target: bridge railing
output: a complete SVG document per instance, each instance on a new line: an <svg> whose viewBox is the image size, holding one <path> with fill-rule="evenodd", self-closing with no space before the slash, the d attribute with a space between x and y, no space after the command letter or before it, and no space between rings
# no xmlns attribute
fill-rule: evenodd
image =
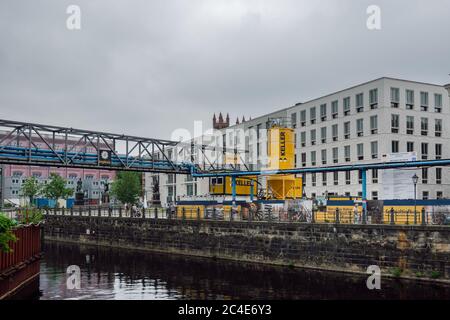
<svg viewBox="0 0 450 320"><path fill-rule="evenodd" d="M91 217L155 219L192 220L235 221L250 222L291 223L356 224L378 224L401 225L450 225L450 213L444 212L432 212L423 210L414 212L392 211L380 213L369 211L365 220L360 212L356 214L351 210L318 211L302 212L297 212L289 210L260 210L256 211L246 210L233 210L232 208L220 209L184 208L170 209L158 207L134 210L123 207L82 207L69 209L62 208L44 209L44 215Z"/></svg>

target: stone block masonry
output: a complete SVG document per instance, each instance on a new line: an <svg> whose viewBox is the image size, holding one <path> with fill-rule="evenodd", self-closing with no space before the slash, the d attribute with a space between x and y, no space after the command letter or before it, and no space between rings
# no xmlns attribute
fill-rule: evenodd
<svg viewBox="0 0 450 320"><path fill-rule="evenodd" d="M446 226L410 226L285 223L178 220L73 216L51 216L46 216L44 231L46 239L125 248L129 248L177 254L298 267L314 268L344 272L366 272L368 265L378 265L384 274L399 274L403 276L438 278L446 280L450 279L450 228Z"/></svg>

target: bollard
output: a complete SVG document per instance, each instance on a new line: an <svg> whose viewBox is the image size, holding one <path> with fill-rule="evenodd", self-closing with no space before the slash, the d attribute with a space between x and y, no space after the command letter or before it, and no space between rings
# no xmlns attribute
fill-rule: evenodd
<svg viewBox="0 0 450 320"><path fill-rule="evenodd" d="M185 220L186 218L186 212L184 211L186 211L184 206L182 209L182 219Z"/></svg>
<svg viewBox="0 0 450 320"><path fill-rule="evenodd" d="M422 223L420 224L425 225L426 225L426 220L425 209L426 208L422 207L421 214L422 219Z"/></svg>
<svg viewBox="0 0 450 320"><path fill-rule="evenodd" d="M315 223L316 218L315 220L315 213L313 209L311 212L312 213L311 216L311 223Z"/></svg>
<svg viewBox="0 0 450 320"><path fill-rule="evenodd" d="M157 207L155 207L154 216L155 219L158 219L158 211Z"/></svg>
<svg viewBox="0 0 450 320"><path fill-rule="evenodd" d="M340 215L339 208L336 208L335 213L335 220L336 224L340 224Z"/></svg>
<svg viewBox="0 0 450 320"><path fill-rule="evenodd" d="M390 223L391 225L395 225L394 209L391 207L390 214Z"/></svg>
<svg viewBox="0 0 450 320"><path fill-rule="evenodd" d="M92 214L91 210L91 206L88 207L88 213L90 217Z"/></svg>
<svg viewBox="0 0 450 320"><path fill-rule="evenodd" d="M410 211L408 208L406 215L407 213L406 225L409 225L409 217Z"/></svg>
<svg viewBox="0 0 450 320"><path fill-rule="evenodd" d="M142 218L145 219L146 217L146 210L147 209L143 208L142 213Z"/></svg>
<svg viewBox="0 0 450 320"><path fill-rule="evenodd" d="M212 219L215 220L216 220L216 208L215 207L213 208Z"/></svg>
<svg viewBox="0 0 450 320"><path fill-rule="evenodd" d="M70 215L73 216L73 207L71 207L70 210Z"/></svg>
<svg viewBox="0 0 450 320"><path fill-rule="evenodd" d="M200 209L201 208L197 207L197 220L200 220Z"/></svg>

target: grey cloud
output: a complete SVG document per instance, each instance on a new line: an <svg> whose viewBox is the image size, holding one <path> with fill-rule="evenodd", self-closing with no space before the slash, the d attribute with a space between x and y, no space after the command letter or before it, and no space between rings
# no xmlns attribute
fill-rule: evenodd
<svg viewBox="0 0 450 320"><path fill-rule="evenodd" d="M449 81L450 31L450 4L447 0L426 1L420 0L406 1L295 1L291 0L271 1L196 0L184 1L122 1L118 0L38 1L11 0L0 3L0 118L56 124L155 137L168 138L173 129L181 127L192 128L194 120L203 120L209 124L213 112L229 112L233 121L238 116L256 116L384 75L443 84ZM69 4L78 4L82 11L82 31L68 31L65 26L67 15L65 11ZM380 5L382 12L382 31L369 31L366 27L366 7L372 4Z"/></svg>

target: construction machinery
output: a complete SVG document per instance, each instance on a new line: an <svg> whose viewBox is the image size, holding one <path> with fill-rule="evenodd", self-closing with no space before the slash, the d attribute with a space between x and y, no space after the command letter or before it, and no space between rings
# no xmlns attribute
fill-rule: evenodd
<svg viewBox="0 0 450 320"><path fill-rule="evenodd" d="M302 198L303 190L303 179L293 174L281 175L267 174L259 178L255 175L234 177L230 176L214 176L209 178L209 194L205 197L195 197L191 199L183 199L177 202L177 216L188 218L205 218L213 215L222 216L226 219L231 215L233 210L239 212L239 217L246 218L250 210L254 209L259 212L266 211L274 213L277 209L281 210L288 206L288 202ZM295 168L295 131L287 124L284 119L269 119L267 126L267 163L261 170L270 172Z"/></svg>
<svg viewBox="0 0 450 320"><path fill-rule="evenodd" d="M278 170L295 169L295 134L294 130L286 125L281 121L273 121L269 123L268 133L268 170ZM294 173L287 175L271 175L266 177L266 198L278 200L301 199L303 191L303 182L301 177L297 177Z"/></svg>

